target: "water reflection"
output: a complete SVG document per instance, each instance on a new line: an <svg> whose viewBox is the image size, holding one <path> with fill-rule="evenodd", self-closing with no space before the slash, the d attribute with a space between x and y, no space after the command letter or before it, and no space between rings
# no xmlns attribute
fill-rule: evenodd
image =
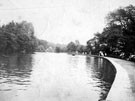
<svg viewBox="0 0 135 101"><path fill-rule="evenodd" d="M100 97L99 101L105 100L110 89L115 77L116 71L113 65L108 61L104 59L104 61L102 58L86 57L86 65L88 66L86 66L88 70L92 71L92 77L96 83L95 87L100 88L99 93L100 91Z"/></svg>
<svg viewBox="0 0 135 101"><path fill-rule="evenodd" d="M29 84L30 86L30 79L29 79L31 74L32 66L32 56L30 54L24 55L20 54L16 54L14 55L10 55L6 56L2 55L0 57L0 91L9 91L13 89L14 86L15 88L21 90L25 90L25 89ZM16 87L15 86L16 84Z"/></svg>
<svg viewBox="0 0 135 101"><path fill-rule="evenodd" d="M111 64L107 61L106 61L101 58L97 58L78 55L74 56L65 54L45 53L36 53L33 55L28 54L26 55L20 55L20 54L5 56L0 56L0 101L9 101L9 98L11 98L10 101L98 101L103 100L105 99L113 81L115 76L115 70Z"/></svg>

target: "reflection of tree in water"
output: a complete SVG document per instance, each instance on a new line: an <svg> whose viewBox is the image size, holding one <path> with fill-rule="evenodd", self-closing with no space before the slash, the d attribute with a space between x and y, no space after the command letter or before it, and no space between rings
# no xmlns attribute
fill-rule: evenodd
<svg viewBox="0 0 135 101"><path fill-rule="evenodd" d="M32 68L32 56L29 54L24 54L26 55L20 54L15 54L17 55L0 56L0 84L4 83L5 82L9 84L25 85L29 84L30 81L29 80Z"/></svg>
<svg viewBox="0 0 135 101"><path fill-rule="evenodd" d="M110 89L115 77L116 71L113 65L107 60L101 58L87 57L86 59L86 63L89 68L90 66L90 68L92 71L92 78L97 81L96 83L98 84L95 86L101 89L100 93L100 97L99 101L105 100Z"/></svg>

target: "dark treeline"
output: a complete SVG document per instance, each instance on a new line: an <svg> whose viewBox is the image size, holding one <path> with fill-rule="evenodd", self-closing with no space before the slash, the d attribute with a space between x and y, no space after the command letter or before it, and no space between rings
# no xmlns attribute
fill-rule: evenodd
<svg viewBox="0 0 135 101"><path fill-rule="evenodd" d="M99 55L101 51L104 55L114 57L126 59L130 59L128 60L134 59L135 61L135 6L131 5L129 5L129 6L121 8L109 13L106 18L107 22L107 26L103 29L102 33L95 33L95 37L87 41L87 46L81 45L78 40L77 40L66 45L58 44L51 43L44 40L37 39L34 35L34 28L32 24L25 21L23 21L19 23L13 21L7 24L0 27L0 53L8 54L11 53L26 53L38 51L39 52L62 52L75 53L86 54Z"/></svg>
<svg viewBox="0 0 135 101"><path fill-rule="evenodd" d="M76 43L72 42L67 45L61 44L56 44L49 42L45 40L37 39L34 34L34 28L32 24L25 21L20 22L20 23L12 21L12 22L9 23L0 27L0 53L8 54L17 53L25 53L42 52L79 52L81 53L84 47L81 45L80 45L79 41L76 41Z"/></svg>
<svg viewBox="0 0 135 101"><path fill-rule="evenodd" d="M71 53L69 52L73 53L73 52L81 54L85 54L86 50L86 46L79 44L81 43L77 40L74 42L70 42L67 46L67 52Z"/></svg>
<svg viewBox="0 0 135 101"><path fill-rule="evenodd" d="M32 24L33 23L29 23L25 21L20 22L20 23L12 21L12 22L9 23L5 25L2 25L0 28L0 53L8 54L17 53L27 53L40 52L44 52L48 51L49 52L54 52L55 50L55 45L52 43L48 42L44 40L37 39L34 34L34 28Z"/></svg>
<svg viewBox="0 0 135 101"><path fill-rule="evenodd" d="M81 43L77 40L74 42L70 42L66 45L57 44L55 50L55 52L63 52L72 53L81 54L85 54L86 52L86 46L79 44Z"/></svg>
<svg viewBox="0 0 135 101"><path fill-rule="evenodd" d="M34 52L36 47L36 39L34 35L34 29L32 24L25 21L23 21L19 23L13 21L5 25L2 25L0 28L0 52L6 54L13 53L17 53L20 52L18 53L22 52L20 53Z"/></svg>
<svg viewBox="0 0 135 101"><path fill-rule="evenodd" d="M88 41L87 42L87 52L89 53L98 55L101 51L108 56L109 56L126 59L132 59L135 54L135 6L131 5L129 5L129 6L121 8L118 9L114 11L109 13L106 18L107 22L107 26L104 28L102 33L96 33L94 38L93 38Z"/></svg>

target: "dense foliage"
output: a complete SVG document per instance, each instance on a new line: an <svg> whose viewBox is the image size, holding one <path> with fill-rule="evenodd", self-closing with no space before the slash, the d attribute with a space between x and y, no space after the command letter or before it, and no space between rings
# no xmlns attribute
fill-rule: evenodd
<svg viewBox="0 0 135 101"><path fill-rule="evenodd" d="M2 25L0 28L0 51L1 53L5 53L6 54L19 52L24 53L31 52L35 51L36 45L36 39L34 35L34 29L32 24L25 21L23 21L19 23L13 22L13 21L5 25Z"/></svg>
<svg viewBox="0 0 135 101"><path fill-rule="evenodd" d="M15 53L25 53L36 52L34 51L39 52L66 52L66 45L55 44L50 42L44 41L46 40L37 39L34 35L34 28L32 24L25 21L23 21L19 23L13 21L5 25L2 25L0 28L0 53L8 54Z"/></svg>
<svg viewBox="0 0 135 101"><path fill-rule="evenodd" d="M129 6L121 8L118 9L114 11L109 13L106 18L107 20L107 25L104 29L102 33L96 33L94 38L89 40L87 43L87 49L88 53L95 54L99 54L100 51L105 52L107 56L111 56L116 57L128 59L132 56L135 55L135 6L131 5L129 5Z"/></svg>
<svg viewBox="0 0 135 101"><path fill-rule="evenodd" d="M86 52L86 46L80 44L78 40L76 40L74 44L74 42L70 42L67 46L67 52L70 53L78 53L85 54Z"/></svg>
<svg viewBox="0 0 135 101"><path fill-rule="evenodd" d="M55 52L59 53L62 52L67 52L67 47L66 46L68 45L60 44L56 44L55 47Z"/></svg>

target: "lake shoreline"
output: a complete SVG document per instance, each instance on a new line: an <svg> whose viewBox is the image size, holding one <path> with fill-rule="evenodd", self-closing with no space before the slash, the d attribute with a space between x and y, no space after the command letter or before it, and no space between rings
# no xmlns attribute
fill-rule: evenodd
<svg viewBox="0 0 135 101"><path fill-rule="evenodd" d="M135 101L135 85L134 87L135 83L135 63L131 61L115 58L109 57L107 57L95 55L88 55L91 57L95 57L102 58L107 60L114 65L114 66L116 70L116 76L113 83L111 88L106 99L106 101Z"/></svg>
<svg viewBox="0 0 135 101"><path fill-rule="evenodd" d="M106 100L109 101L134 101L135 99L135 85L134 87L135 83L135 75L134 77L135 69L135 63L132 62L119 59L107 57L102 57L108 60L113 64L116 69L117 72L116 75L115 79L111 88L108 95Z"/></svg>

